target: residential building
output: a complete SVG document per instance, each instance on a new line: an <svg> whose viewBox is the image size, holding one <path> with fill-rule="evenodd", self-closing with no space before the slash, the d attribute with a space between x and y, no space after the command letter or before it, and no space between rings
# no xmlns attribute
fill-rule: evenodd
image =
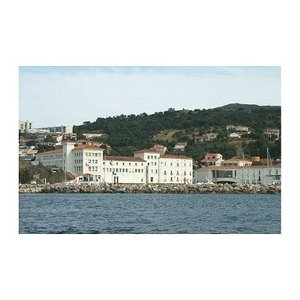
<svg viewBox="0 0 300 300"><path fill-rule="evenodd" d="M204 158L200 161L201 166L220 166L224 160L222 154L218 153L207 153Z"/></svg>
<svg viewBox="0 0 300 300"><path fill-rule="evenodd" d="M73 126L66 126L62 125L60 126L47 127L39 128L35 128L31 131L34 133L37 132L54 133L68 134L72 134L73 132Z"/></svg>
<svg viewBox="0 0 300 300"><path fill-rule="evenodd" d="M272 167L265 165L260 166L251 166L247 167L237 166L212 166L199 169L195 171L194 183L203 183L207 182L214 183L232 183L243 184L247 183L252 184L264 184L281 183L281 165L277 165Z"/></svg>
<svg viewBox="0 0 300 300"><path fill-rule="evenodd" d="M83 133L82 135L87 139L95 138L99 138L99 137L103 136L103 134L95 133Z"/></svg>
<svg viewBox="0 0 300 300"><path fill-rule="evenodd" d="M161 154L159 155L165 155L165 154L167 151L167 147L163 145L155 144L157 145L155 145L151 148L149 148L157 151Z"/></svg>
<svg viewBox="0 0 300 300"><path fill-rule="evenodd" d="M217 133L205 133L205 134L197 136L194 139L195 143L202 143L212 141L216 139L218 135Z"/></svg>
<svg viewBox="0 0 300 300"><path fill-rule="evenodd" d="M236 132L231 133L229 134L229 138L231 138L240 139L241 138L241 134Z"/></svg>
<svg viewBox="0 0 300 300"><path fill-rule="evenodd" d="M161 155L158 150L150 149L141 150L134 152L134 157L110 156L103 156L103 149L91 144L76 145L75 142L63 142L63 149L38 153L36 157L36 162L44 165L55 166L59 167L66 171L71 173L76 176L81 176L95 179L96 181L110 183L139 183L143 184L150 183L192 183L193 162L192 158L180 155Z"/></svg>
<svg viewBox="0 0 300 300"><path fill-rule="evenodd" d="M39 150L35 150L31 148L29 148L19 147L19 159L23 160L27 160L30 161L34 160L38 151Z"/></svg>
<svg viewBox="0 0 300 300"><path fill-rule="evenodd" d="M25 121L19 121L19 131L22 133L26 133L31 132L32 128L32 122L27 120Z"/></svg>
<svg viewBox="0 0 300 300"><path fill-rule="evenodd" d="M176 143L174 147L174 151L181 151L181 152L185 151L185 147L187 146L187 142L180 142Z"/></svg>
<svg viewBox="0 0 300 300"><path fill-rule="evenodd" d="M267 128L264 130L264 134L268 136L269 138L273 136L276 136L276 139L279 139L280 135L280 129L271 128Z"/></svg>
<svg viewBox="0 0 300 300"><path fill-rule="evenodd" d="M230 158L232 159L224 160L221 165L226 166L240 166L244 167L246 166L250 166L252 165L252 161L243 159L235 158Z"/></svg>
<svg viewBox="0 0 300 300"><path fill-rule="evenodd" d="M226 128L227 131L231 130L230 131L246 132L250 133L251 131L249 127L245 126L237 125L238 126L234 125L227 125Z"/></svg>

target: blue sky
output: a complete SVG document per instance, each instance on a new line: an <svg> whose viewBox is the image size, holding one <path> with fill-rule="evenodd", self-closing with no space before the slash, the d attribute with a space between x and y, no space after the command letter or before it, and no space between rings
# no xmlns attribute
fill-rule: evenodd
<svg viewBox="0 0 300 300"><path fill-rule="evenodd" d="M32 120L34 127L61 125L78 125L87 120L93 121L98 117L105 117L123 114L139 114L144 112L149 113L166 110L171 107L177 109L193 109L212 108L236 102L263 105L280 105L280 67L20 67L19 87L20 115L20 120Z"/></svg>

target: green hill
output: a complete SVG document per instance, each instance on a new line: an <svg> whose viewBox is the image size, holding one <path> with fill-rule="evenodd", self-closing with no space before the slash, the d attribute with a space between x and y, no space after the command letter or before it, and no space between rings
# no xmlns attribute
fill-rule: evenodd
<svg viewBox="0 0 300 300"><path fill-rule="evenodd" d="M154 113L149 115L145 113L138 115L123 115L105 118L97 118L96 122L85 123L84 125L74 126L74 131L78 133L91 132L106 133L104 141L111 145L113 149L112 154L127 155L131 155L134 150L149 147L158 142L165 145L171 150L175 143L179 141L188 141L188 146L185 153L190 155L197 159L206 151L221 151L226 156L235 155L235 148L229 144L226 129L226 125L242 125L250 127L253 132L255 140L260 143L258 148L262 148L258 151L253 151L251 144L245 145L245 153L251 155L260 154L268 142L261 134L266 127L281 128L281 106L264 106L241 104L235 103L212 109L176 110L171 108L167 111ZM212 142L199 145L194 144L194 136L208 131L216 131L219 135L217 141ZM280 146L277 145L273 156L280 156ZM168 136L168 138L160 139L162 135Z"/></svg>

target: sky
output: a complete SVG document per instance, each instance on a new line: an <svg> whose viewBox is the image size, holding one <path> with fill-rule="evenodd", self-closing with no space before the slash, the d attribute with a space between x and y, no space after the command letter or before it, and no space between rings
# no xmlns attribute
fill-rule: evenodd
<svg viewBox="0 0 300 300"><path fill-rule="evenodd" d="M33 67L21 66L19 70L19 120L29 120L33 122L33 127L37 127L65 125L79 125L86 121L94 121L99 117L146 113L150 114L155 112L164 111L169 108L182 109L198 109L219 107L231 103L239 103L265 105L280 105L280 82L281 72L280 67Z"/></svg>

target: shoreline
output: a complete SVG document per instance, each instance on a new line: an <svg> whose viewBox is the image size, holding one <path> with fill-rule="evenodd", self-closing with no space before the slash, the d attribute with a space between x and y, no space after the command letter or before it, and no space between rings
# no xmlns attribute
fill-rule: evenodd
<svg viewBox="0 0 300 300"><path fill-rule="evenodd" d="M53 184L49 184L45 185L41 184L19 184L19 194L46 193L100 193L104 194L106 193L115 194L119 193L134 194L281 194L281 185L249 184L231 184L209 183L184 185L182 184L120 184L116 185L108 184L99 185L91 184L72 184L57 183Z"/></svg>

